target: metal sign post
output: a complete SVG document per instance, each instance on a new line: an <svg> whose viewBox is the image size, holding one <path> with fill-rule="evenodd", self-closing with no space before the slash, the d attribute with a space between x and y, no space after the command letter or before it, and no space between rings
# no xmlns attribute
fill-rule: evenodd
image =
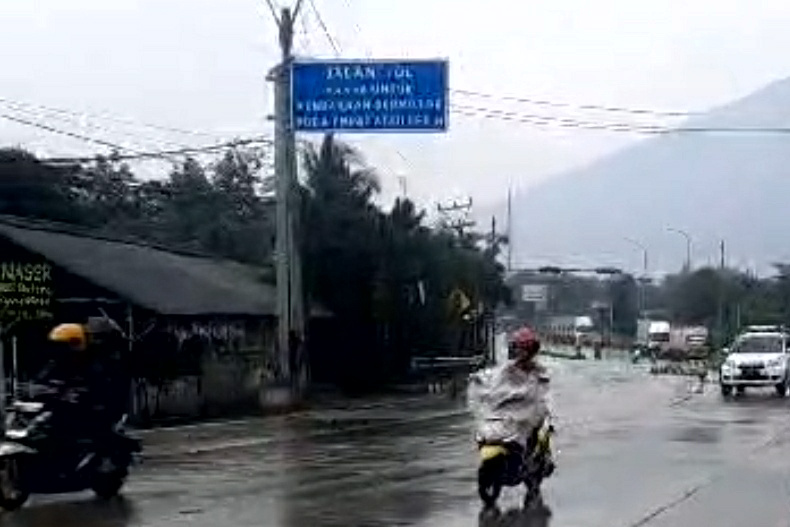
<svg viewBox="0 0 790 527"><path fill-rule="evenodd" d="M18 363L18 358L17 337L13 336L11 341L12 345L12 364L11 387L11 393L14 400L18 397L19 374Z"/></svg>
<svg viewBox="0 0 790 527"><path fill-rule="evenodd" d="M6 419L7 397L7 387L5 369L5 346L4 348L5 328L0 324L0 436L4 437L6 432Z"/></svg>

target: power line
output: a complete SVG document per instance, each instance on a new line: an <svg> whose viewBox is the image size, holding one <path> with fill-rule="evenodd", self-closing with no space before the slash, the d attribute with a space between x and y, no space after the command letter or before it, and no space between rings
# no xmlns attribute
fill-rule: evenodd
<svg viewBox="0 0 790 527"><path fill-rule="evenodd" d="M214 152L214 151L243 146L257 145L264 145L269 146L273 145L273 140L265 137L234 140L218 144L195 147L187 147L179 149L169 150L162 150L143 152L138 152L131 154L114 155L111 159L120 161L133 160L167 158L173 156L189 155ZM59 157L42 159L41 162L56 163L71 163L90 162L95 160L97 156L83 156L81 157Z"/></svg>
<svg viewBox="0 0 790 527"><path fill-rule="evenodd" d="M552 116L545 116L506 111L481 107L458 105L453 105L450 110L456 114L471 117L478 117L503 121L537 125L538 126L549 126L553 125L568 128L620 132L644 133L653 134L665 132L668 129L646 125L635 125L631 123L608 123L587 121L565 118L559 118Z"/></svg>
<svg viewBox="0 0 790 527"><path fill-rule="evenodd" d="M279 17L278 12L280 8L276 3L274 0L266 0L268 6L275 21L275 22L278 26L280 25L280 21Z"/></svg>
<svg viewBox="0 0 790 527"><path fill-rule="evenodd" d="M307 25L306 16L302 16L299 20L301 29L300 34L302 38L304 43L304 47L308 55L312 55L312 44L309 29Z"/></svg>
<svg viewBox="0 0 790 527"><path fill-rule="evenodd" d="M790 134L790 127L756 127L752 126L736 127L702 127L698 126L682 127L675 127L616 122L586 121L575 119L522 113L489 108L459 105L452 105L451 111L459 115L538 125L554 125L569 128L623 132L645 134L682 134L705 133L748 133L771 134Z"/></svg>
<svg viewBox="0 0 790 527"><path fill-rule="evenodd" d="M357 20L352 20L352 22L354 29L355 33L357 33L357 36L361 36L362 31L360 26L359 25L356 21ZM353 10L349 0L344 0L344 2L349 10ZM367 58L370 58L371 54L369 49L366 49L365 52Z"/></svg>
<svg viewBox="0 0 790 527"><path fill-rule="evenodd" d="M511 122L530 124L541 126L557 126L565 128L570 128L590 130L622 132L653 134L667 132L669 128L648 124L639 124L628 122L595 121L527 113L504 110L481 106L452 105L451 112L461 115Z"/></svg>
<svg viewBox="0 0 790 527"><path fill-rule="evenodd" d="M752 127L680 127L676 128L618 122L597 122L551 116L528 114L491 108L460 105L453 105L451 112L460 115L542 126L557 126L566 128L647 134L691 133L790 133L790 128ZM244 138L218 144L162 150L143 151L87 135L69 131L36 121L5 113L0 113L0 118L92 144L130 153L113 155L113 160L132 160L165 159L179 156L213 152L224 149L256 144L271 146L273 142L272 138L264 137ZM89 156L55 157L41 160L53 163L77 163L94 161L98 155ZM402 160L409 162L397 149L396 153ZM77 113L58 109L63 113L72 114ZM307 141L299 141L303 146Z"/></svg>
<svg viewBox="0 0 790 527"><path fill-rule="evenodd" d="M64 130L41 123L4 113L0 113L0 117L13 122L27 126L33 127L57 134L77 139L82 141L99 145L117 150L121 150L140 153L134 149L122 146L111 142Z"/></svg>
<svg viewBox="0 0 790 527"><path fill-rule="evenodd" d="M679 111L668 111L610 106L591 104L577 104L525 97L502 95L462 89L454 89L450 92L460 95L505 101L516 102L555 108L563 108L592 111L600 111L614 113L621 113L637 115L648 115L666 117L686 117L697 115L697 112Z"/></svg>
<svg viewBox="0 0 790 527"><path fill-rule="evenodd" d="M0 113L0 117L16 123L79 140L87 143L94 144L120 151L131 152L127 154L116 154L112 156L114 160L134 160L162 158L163 159L173 156L212 152L221 149L256 144L273 145L273 139L265 137L244 138L216 144L191 147L186 145L176 149L143 150L124 146L113 142L88 135L70 131L35 120L6 113ZM13 108L25 106L42 108L62 115L81 116L80 112L26 103L16 103L0 97L0 103L5 103ZM88 156L68 156L47 158L41 160L48 162L71 162L76 163L94 161L99 154ZM162 129L192 133L194 132L145 123L138 123L144 126ZM31 113L31 110L27 110L16 108L16 111Z"/></svg>
<svg viewBox="0 0 790 527"><path fill-rule="evenodd" d="M0 103L8 105L12 107L33 108L59 114L68 115L80 118L86 117L105 120L125 124L187 135L199 136L216 138L216 134L168 126L137 121L105 113L94 113L82 112L49 106L40 104L17 101L2 97L0 97Z"/></svg>
<svg viewBox="0 0 790 527"><path fill-rule="evenodd" d="M311 8L314 13L319 24L327 40L333 49L336 55L341 55L340 47L330 32L321 14L314 1L315 0L309 0Z"/></svg>
<svg viewBox="0 0 790 527"><path fill-rule="evenodd" d="M340 47L332 36L318 11L315 6L314 0L310 0L310 2L322 28L327 38L332 44L336 56L339 57L341 53ZM398 149L394 148L396 155L408 166L410 163L404 154ZM358 23L354 19L353 24L354 30L358 37L361 37L361 29ZM370 58L371 54L369 49L365 46L365 54L367 58ZM346 0L346 5L350 10L351 4Z"/></svg>
<svg viewBox="0 0 790 527"><path fill-rule="evenodd" d="M182 147L186 146L185 143L161 139L147 135L143 136L140 132L136 133L129 130L109 128L94 122L81 122L75 125L80 131L89 128L108 135L118 135L127 136L134 139L137 143L156 143L162 149L162 144ZM41 123L53 119L68 124L70 127L75 126L74 120L77 119L64 112L48 114L44 111L34 110L29 109L19 106L7 105L17 115L21 114L36 122Z"/></svg>

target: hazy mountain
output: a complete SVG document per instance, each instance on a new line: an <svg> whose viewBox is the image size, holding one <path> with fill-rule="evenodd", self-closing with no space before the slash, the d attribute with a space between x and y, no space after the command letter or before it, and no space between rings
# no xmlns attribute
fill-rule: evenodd
<svg viewBox="0 0 790 527"><path fill-rule="evenodd" d="M641 252L622 238L634 238L648 247L652 270L670 271L680 266L685 258L685 242L681 236L666 231L669 226L687 231L694 239L694 261L699 264L718 261L718 240L725 239L729 262L765 271L776 261L790 261L790 83L789 79L774 83L744 98L688 120L682 127L707 128L787 128L787 133L733 132L679 133L650 138L581 169L559 175L513 199L513 232L515 261L529 265L553 261L560 264L621 265L632 269L641 267Z"/></svg>

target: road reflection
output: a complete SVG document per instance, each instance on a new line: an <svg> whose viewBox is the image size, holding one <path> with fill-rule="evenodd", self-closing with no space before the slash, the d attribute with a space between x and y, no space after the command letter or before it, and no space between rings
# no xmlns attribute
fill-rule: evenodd
<svg viewBox="0 0 790 527"><path fill-rule="evenodd" d="M482 510L479 516L479 527L549 527L552 514L551 510L547 508L536 510L525 510L520 509L510 509L503 513L498 510Z"/></svg>
<svg viewBox="0 0 790 527"><path fill-rule="evenodd" d="M119 498L108 501L102 501L89 499L81 501L58 502L37 504L31 504L17 511L0 515L0 525L4 527L127 527L135 520L135 506L128 500Z"/></svg>
<svg viewBox="0 0 790 527"><path fill-rule="evenodd" d="M346 527L352 525L384 525L411 524L428 515L436 507L433 490L413 481L414 476L442 474L441 460L448 455L439 447L433 446L421 436L395 436L385 429L359 434L344 434L342 442L335 437L305 437L294 431L290 440L285 442L279 456L284 465L281 479L283 525L297 527L313 525Z"/></svg>

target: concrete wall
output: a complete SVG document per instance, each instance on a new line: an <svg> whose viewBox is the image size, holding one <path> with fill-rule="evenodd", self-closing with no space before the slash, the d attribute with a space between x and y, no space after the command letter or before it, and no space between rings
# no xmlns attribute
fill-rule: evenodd
<svg viewBox="0 0 790 527"><path fill-rule="evenodd" d="M272 320L171 320L164 324L157 338L152 338L140 343L139 346L151 346L147 351L151 356L176 354L181 360L182 373L163 382L152 379L139 378L134 381L132 400L132 415L139 422L226 415L258 406L260 383L267 377L266 371L273 358L274 340L274 324Z"/></svg>

